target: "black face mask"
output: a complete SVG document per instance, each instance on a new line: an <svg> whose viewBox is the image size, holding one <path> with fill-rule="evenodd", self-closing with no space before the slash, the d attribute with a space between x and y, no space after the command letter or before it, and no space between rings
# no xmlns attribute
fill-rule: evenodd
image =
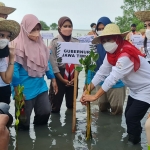
<svg viewBox="0 0 150 150"><path fill-rule="evenodd" d="M8 44L4 49L0 49L0 58L4 58L9 56L9 49Z"/></svg>
<svg viewBox="0 0 150 150"><path fill-rule="evenodd" d="M132 32L135 32L135 29L132 29Z"/></svg>

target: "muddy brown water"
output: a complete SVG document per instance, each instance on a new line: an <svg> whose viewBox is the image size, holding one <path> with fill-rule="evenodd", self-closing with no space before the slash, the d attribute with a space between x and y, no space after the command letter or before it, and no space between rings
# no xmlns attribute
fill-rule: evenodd
<svg viewBox="0 0 150 150"><path fill-rule="evenodd" d="M81 105L79 101L80 96L81 96L84 83L84 73L82 72L79 78L79 96L77 100L76 123L76 132L72 134L72 110L67 110L65 104L64 100L61 109L60 114L52 114L49 120L48 125L38 127L34 127L33 122L33 118L34 114L33 112L31 118L30 131L19 131L18 133L17 142L16 139L16 133L14 127L14 123L10 130L10 137L9 150L50 150L48 149L55 150L147 150L146 141L145 129L143 127L142 138L141 143L136 145L132 145L127 141L127 137L125 119L124 114L121 116L113 116L108 113L103 113L99 112L99 109L96 103L93 103L91 107L92 119L92 133L93 139L89 141L85 141L86 123L86 107ZM14 115L14 105L12 100L10 112ZM147 114L146 114L142 121L142 126L144 126L146 120ZM124 109L126 105L126 101L125 100ZM50 81L47 81L48 86Z"/></svg>

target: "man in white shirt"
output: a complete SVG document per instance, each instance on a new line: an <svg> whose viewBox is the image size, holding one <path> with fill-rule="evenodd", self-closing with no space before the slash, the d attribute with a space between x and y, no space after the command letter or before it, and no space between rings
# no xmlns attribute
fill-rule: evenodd
<svg viewBox="0 0 150 150"><path fill-rule="evenodd" d="M141 35L141 33L137 31L136 30L136 24L132 24L131 27L131 32L128 33L126 37L126 41L127 39L131 44L132 42L132 38L131 40L132 35Z"/></svg>

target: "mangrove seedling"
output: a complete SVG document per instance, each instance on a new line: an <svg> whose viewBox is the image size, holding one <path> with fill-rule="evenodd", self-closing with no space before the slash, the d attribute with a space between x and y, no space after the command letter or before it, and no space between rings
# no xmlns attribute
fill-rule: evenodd
<svg viewBox="0 0 150 150"><path fill-rule="evenodd" d="M15 95L14 99L15 97L15 102L16 112L15 116L16 114L16 120L15 124L16 128L16 132L18 130L19 120L21 119L21 115L24 114L24 104L25 104L24 100L23 89L24 91L24 86L22 86L18 85L17 88L18 93L19 94Z"/></svg>
<svg viewBox="0 0 150 150"><path fill-rule="evenodd" d="M81 58L79 61L81 65L82 66L78 66L77 65L76 70L80 72L81 71L84 69L85 70L86 82L86 88L87 94L90 94L90 91L88 91L88 87L87 78L88 70L89 70L93 72L94 72L96 67L96 61L98 60L99 56L99 55L92 50L91 49L89 56L88 54L85 58ZM92 139L91 124L91 113L90 102L87 102L87 123L86 136L86 140Z"/></svg>

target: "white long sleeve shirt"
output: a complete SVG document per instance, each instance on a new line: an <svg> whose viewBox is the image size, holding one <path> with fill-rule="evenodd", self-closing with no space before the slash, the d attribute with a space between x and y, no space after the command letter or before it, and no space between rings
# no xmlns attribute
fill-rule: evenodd
<svg viewBox="0 0 150 150"><path fill-rule="evenodd" d="M5 58L0 58L0 72L5 72L7 70L8 64ZM6 86L10 84L8 84L4 83L4 82L0 76L0 87Z"/></svg>
<svg viewBox="0 0 150 150"><path fill-rule="evenodd" d="M103 86L102 84L102 88L106 93L120 78L126 86L129 87L130 91L130 95L132 98L146 102L150 104L150 65L146 60L146 59L140 56L139 55L140 61L140 67L135 73L134 69L134 65L132 61L126 56L120 57L116 63L116 66L112 66L111 63L110 65L107 59L107 54L106 56L103 63L100 68L97 72L92 81L95 87L97 85L102 81L104 81ZM104 78L107 76L108 76L106 79Z"/></svg>

